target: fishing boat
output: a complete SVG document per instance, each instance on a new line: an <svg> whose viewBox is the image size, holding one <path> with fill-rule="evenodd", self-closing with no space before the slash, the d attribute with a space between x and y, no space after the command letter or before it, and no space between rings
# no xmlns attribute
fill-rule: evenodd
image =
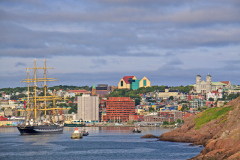
<svg viewBox="0 0 240 160"><path fill-rule="evenodd" d="M27 116L25 123L22 124L17 126L18 129L21 135L47 134L56 134L63 133L64 124L60 121L55 122L55 112L59 110L62 110L64 108L58 108L55 103L57 100L61 100L61 97L55 96L55 90L51 96L47 95L47 82L50 81L57 81L57 79L53 78L47 78L47 69L53 69L52 68L47 68L46 65L46 59L44 59L44 67L37 67L36 64L36 60L34 60L34 67L32 68L27 68L27 79L25 79L21 82L27 82L28 86L28 92L27 101L25 101L26 98L23 99L24 103L24 110L17 110L26 113L26 118ZM39 96L37 93L37 87L39 83L43 83L44 89L44 96ZM37 77L37 70L43 70L44 72L44 77L40 78ZM30 83L33 83L33 89L34 95L30 97ZM31 80L29 77L29 70L34 70L33 78ZM47 117L47 111L50 111L52 113L51 118L47 120L46 115ZM42 115L44 111L45 115L43 119L41 116L41 113ZM52 105L51 106L48 104L52 103Z"/></svg>
<svg viewBox="0 0 240 160"><path fill-rule="evenodd" d="M85 129L84 129L80 132L84 135L82 136L88 136L89 134L89 132Z"/></svg>
<svg viewBox="0 0 240 160"><path fill-rule="evenodd" d="M135 133L141 133L140 127L137 128L136 125L132 132Z"/></svg>

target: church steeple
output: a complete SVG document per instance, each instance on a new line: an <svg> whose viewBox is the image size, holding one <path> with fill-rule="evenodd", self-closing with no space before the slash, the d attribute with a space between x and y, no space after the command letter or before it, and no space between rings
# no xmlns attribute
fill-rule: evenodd
<svg viewBox="0 0 240 160"><path fill-rule="evenodd" d="M91 91L92 96L96 95L96 88L94 83L92 87L92 93Z"/></svg>

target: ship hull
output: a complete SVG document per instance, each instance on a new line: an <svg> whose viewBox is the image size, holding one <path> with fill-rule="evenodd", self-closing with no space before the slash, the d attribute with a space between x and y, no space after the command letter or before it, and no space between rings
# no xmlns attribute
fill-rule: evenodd
<svg viewBox="0 0 240 160"><path fill-rule="evenodd" d="M88 131L87 133L83 133L82 132L83 136L88 136L89 135Z"/></svg>
<svg viewBox="0 0 240 160"><path fill-rule="evenodd" d="M58 125L48 125L50 126L44 125L41 125L37 126L19 126L17 127L21 135L30 135L45 134L59 134L63 133L63 127L61 127Z"/></svg>
<svg viewBox="0 0 240 160"><path fill-rule="evenodd" d="M133 130L133 133L141 133L141 130L136 130L138 131Z"/></svg>

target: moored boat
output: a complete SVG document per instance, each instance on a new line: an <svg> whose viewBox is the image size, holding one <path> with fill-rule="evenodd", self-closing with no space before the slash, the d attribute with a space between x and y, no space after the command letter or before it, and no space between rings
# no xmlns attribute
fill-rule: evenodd
<svg viewBox="0 0 240 160"><path fill-rule="evenodd" d="M47 69L51 69L46 67L46 59L44 59L44 67L37 67L36 64L36 59L34 62L34 66L33 68L27 68L27 75L27 79L25 79L21 82L27 82L28 86L28 94L27 98L23 98L22 100L24 103L24 110L17 110L27 113L26 117L26 122L22 124L17 126L18 129L21 135L25 135L46 134L56 134L63 133L64 124L59 121L55 124L55 112L59 110L63 110L65 108L62 108L56 107L56 101L63 99L60 97L55 95L55 90L54 90L52 95L51 96L47 95L47 82L50 81L57 81L57 79L53 78L47 78ZM44 83L44 96L40 96L37 92L37 85L40 81ZM37 70L38 70L43 68L44 72L44 78L37 78ZM30 87L29 83L33 83L33 86L34 96L29 95L30 91ZM28 70L30 70L33 69L34 71L34 78L30 79L29 76L29 72ZM51 111L51 116L49 116L48 121L46 117L47 115L47 111ZM45 113L44 123L40 123L43 121L43 116L40 116L44 114ZM50 106L50 102L52 102L52 106ZM27 99L27 101L24 100Z"/></svg>
<svg viewBox="0 0 240 160"><path fill-rule="evenodd" d="M63 126L57 125L38 125L34 126L28 125L21 125L17 126L18 129L22 136L23 135L28 135L45 134L59 134L63 133Z"/></svg>
<svg viewBox="0 0 240 160"><path fill-rule="evenodd" d="M84 135L82 136L88 136L89 134L89 132L85 129L84 129L80 132Z"/></svg>
<svg viewBox="0 0 240 160"><path fill-rule="evenodd" d="M141 133L140 127L137 128L136 125L134 129L132 132L135 133Z"/></svg>

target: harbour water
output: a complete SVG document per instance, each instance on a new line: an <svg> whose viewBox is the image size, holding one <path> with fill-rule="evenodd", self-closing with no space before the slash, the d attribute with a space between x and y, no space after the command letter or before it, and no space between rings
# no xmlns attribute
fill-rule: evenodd
<svg viewBox="0 0 240 160"><path fill-rule="evenodd" d="M168 159L181 160L185 160L198 155L203 148L199 146L191 146L187 143L164 142L153 139L142 139L140 137L146 134L152 134L158 136L165 132L172 130L170 129L165 129L157 127L147 127L141 128L143 133L132 133L132 127L86 127L90 134L89 136L84 136L83 139L75 140L70 137L75 128L65 127L63 134L43 135L28 135L24 136L20 135L19 131L15 128L0 128L0 160L43 160L47 159L52 160L73 160L77 159L82 160L134 160L142 160L146 159L151 160L164 160ZM82 128L78 127L80 131Z"/></svg>

